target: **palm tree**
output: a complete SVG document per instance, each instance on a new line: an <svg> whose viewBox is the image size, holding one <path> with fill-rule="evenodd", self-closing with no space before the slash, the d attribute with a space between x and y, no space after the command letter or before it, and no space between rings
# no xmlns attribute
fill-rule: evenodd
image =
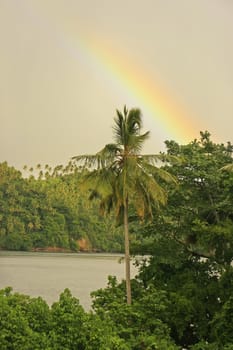
<svg viewBox="0 0 233 350"><path fill-rule="evenodd" d="M102 213L108 213L114 208L117 220L124 225L125 262L127 303L131 305L130 261L129 236L129 204L133 205L136 209L138 216L142 219L148 216L152 216L152 210L155 205L165 204L167 197L166 192L160 185L157 180L159 177L166 181L174 181L174 179L169 173L154 165L161 159L161 155L141 155L140 152L144 143L149 138L149 131L141 135L142 124L141 111L138 109L127 110L125 106L122 114L118 109L117 114L114 120L115 123L113 129L115 143L108 144L100 151L94 155L81 155L72 158L85 169L84 179L83 184L86 190L90 190L90 199L96 198L100 198L100 208Z"/></svg>

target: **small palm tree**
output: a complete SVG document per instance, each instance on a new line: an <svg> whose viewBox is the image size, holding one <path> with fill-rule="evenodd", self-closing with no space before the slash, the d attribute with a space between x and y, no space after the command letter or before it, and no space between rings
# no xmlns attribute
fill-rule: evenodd
<svg viewBox="0 0 233 350"><path fill-rule="evenodd" d="M115 208L115 214L118 221L123 223L124 227L125 251L126 283L127 303L131 304L130 262L129 235L129 220L128 216L129 204L133 204L136 209L138 216L142 219L147 216L152 216L152 209L154 206L165 205L167 197L166 192L157 181L159 177L166 181L174 181L174 179L169 173L154 165L161 159L161 155L141 155L140 152L144 143L149 138L149 131L141 135L142 123L141 113L139 109L132 109L128 111L125 106L122 114L118 109L117 114L114 120L115 123L113 129L115 143L108 144L100 151L94 155L79 155L72 158L85 169L84 182L85 189L90 190L90 199L96 198L100 198L100 208L102 213L108 213Z"/></svg>

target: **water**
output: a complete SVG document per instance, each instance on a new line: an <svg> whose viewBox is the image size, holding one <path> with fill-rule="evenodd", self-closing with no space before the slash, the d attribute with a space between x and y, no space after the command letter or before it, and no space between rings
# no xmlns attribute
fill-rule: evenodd
<svg viewBox="0 0 233 350"><path fill-rule="evenodd" d="M78 298L81 304L86 310L90 309L91 303L90 293L95 290L106 287L107 283L107 278L109 275L116 276L118 281L124 280L125 270L125 266L124 262L119 263L122 257L121 255L105 254L81 254L47 253L8 252L0 251L0 289L10 286L13 287L13 291L25 294L34 297L41 296L49 305L58 300L60 294L65 288L69 288L74 296ZM136 268L132 264L131 269L132 278L136 273Z"/></svg>

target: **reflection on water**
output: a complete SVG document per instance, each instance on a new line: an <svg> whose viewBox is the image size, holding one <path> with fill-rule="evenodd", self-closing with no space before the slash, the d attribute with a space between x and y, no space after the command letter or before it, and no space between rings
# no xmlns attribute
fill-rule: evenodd
<svg viewBox="0 0 233 350"><path fill-rule="evenodd" d="M125 269L124 260L120 262L122 255L106 254L85 254L81 253L77 254L53 253L39 253L17 252L6 252L0 251L0 289L8 286L12 286L14 291L35 297L40 296L50 304L58 300L60 294L65 288L69 288L74 296L78 298L81 304L85 309L89 309L91 304L90 292L106 286L108 275L116 276L119 282L124 279ZM136 267L132 266L132 278L136 273Z"/></svg>

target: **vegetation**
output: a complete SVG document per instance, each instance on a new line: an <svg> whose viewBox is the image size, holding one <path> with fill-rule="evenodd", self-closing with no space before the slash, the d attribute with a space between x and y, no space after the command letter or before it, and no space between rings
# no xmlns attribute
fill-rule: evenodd
<svg viewBox="0 0 233 350"><path fill-rule="evenodd" d="M145 141L149 136L149 131L141 135L142 124L141 113L139 109L132 109L128 111L125 106L123 114L117 110L117 115L115 119L114 132L114 139L115 143L106 145L103 149L94 155L85 155L74 157L78 164L84 162L83 168L88 170L83 179L83 183L86 189L90 191L90 199L100 198L100 208L103 213L108 213L114 208L117 222L124 225L125 255L127 303L131 304L130 263L129 232L129 204L134 205L137 214L141 220L148 216L152 217L153 208L165 203L167 195L165 191L158 181L159 177L166 181L174 182L173 178L169 173L162 169L155 166L155 164L161 157L157 155L141 155L140 152Z"/></svg>
<svg viewBox="0 0 233 350"><path fill-rule="evenodd" d="M84 194L80 195L80 174L76 171L70 174L70 167L64 167L60 166L50 170L46 165L44 172L41 168L38 177L34 177L30 172L23 178L21 172L9 166L6 162L0 164L0 248L10 250L32 250L55 249L59 248L65 250L79 251L79 249L114 252L121 252L123 248L123 238L121 233L115 226L111 217L105 219L99 214L96 203L89 204L88 196Z"/></svg>
<svg viewBox="0 0 233 350"><path fill-rule="evenodd" d="M126 304L126 282L118 283L115 277L109 277L107 288L92 292L93 303L91 312L86 312L67 289L62 293L59 300L50 307L40 298L32 298L12 292L11 288L6 288L0 292L0 339L1 349L43 349L50 350L57 349L162 350L233 350L233 300L232 296L233 280L233 172L223 170L231 170L233 146L229 143L225 145L212 142L208 132L202 132L199 140L195 140L183 146L173 141L166 141L167 150L163 157L172 156L181 161L169 164L161 163L162 169L178 179L179 185L175 187L161 179L157 181L168 194L167 204L160 211L151 206L152 218L150 222L137 223L129 219L130 241L133 252L150 254L140 266L138 276L131 281L132 305ZM22 178L21 173L2 162L0 169L1 247L8 245L13 248L28 249L35 246L47 246L51 244L69 247L80 237L90 237L91 228L99 234L96 244L100 235L103 246L107 233L115 242L119 237L119 246L124 247L121 232L115 227L109 217L101 218L98 214L98 202L92 202L91 207L87 206L88 197L80 194L80 168L52 170L46 175L42 174L36 179L32 177ZM129 205L130 218L136 214L133 206Z"/></svg>

